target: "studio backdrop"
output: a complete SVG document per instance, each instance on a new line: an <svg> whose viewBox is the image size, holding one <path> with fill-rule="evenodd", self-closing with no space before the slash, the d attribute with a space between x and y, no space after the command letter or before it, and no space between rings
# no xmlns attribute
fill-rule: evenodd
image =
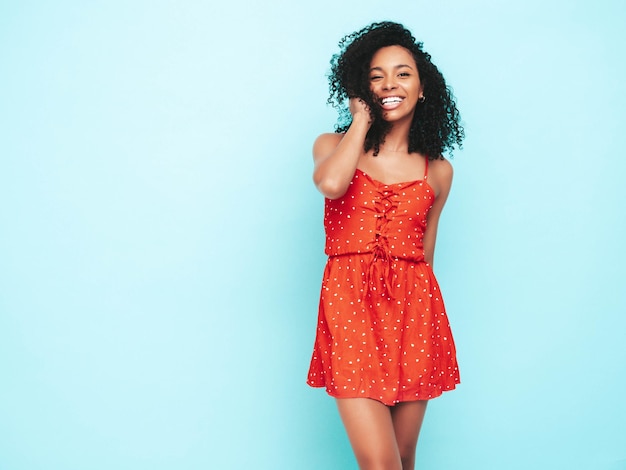
<svg viewBox="0 0 626 470"><path fill-rule="evenodd" d="M205 469L308 470L357 468L331 397L304 384L315 333L318 298L323 265L322 197L312 184L312 143L319 133L332 131L337 116L326 104L329 61L341 37L377 20L402 22L422 41L454 91L468 137L451 158L455 173L453 188L441 220L434 269L440 281L458 349L462 385L430 403L418 448L417 468L433 470L626 470L626 346L624 164L626 4L620 0L499 2L495 0L294 2L55 1L33 0L0 4L0 469L5 470Z"/></svg>

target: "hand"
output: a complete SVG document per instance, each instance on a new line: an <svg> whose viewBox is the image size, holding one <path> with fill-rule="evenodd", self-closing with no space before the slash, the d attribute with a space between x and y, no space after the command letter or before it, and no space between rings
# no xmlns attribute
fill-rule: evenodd
<svg viewBox="0 0 626 470"><path fill-rule="evenodd" d="M356 97L351 97L349 103L349 108L353 118L353 121L358 119L363 118L368 125L371 125L372 119L369 106L360 98Z"/></svg>

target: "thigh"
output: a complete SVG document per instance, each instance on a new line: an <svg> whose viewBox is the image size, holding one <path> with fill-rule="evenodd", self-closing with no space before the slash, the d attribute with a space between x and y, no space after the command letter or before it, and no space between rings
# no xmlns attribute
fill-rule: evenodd
<svg viewBox="0 0 626 470"><path fill-rule="evenodd" d="M428 401L424 400L398 403L391 410L391 416L399 452L401 456L404 469L412 469L414 464L416 446L426 409Z"/></svg>
<svg viewBox="0 0 626 470"><path fill-rule="evenodd" d="M365 470L393 470L402 468L390 408L375 400L364 398L349 398L345 399L336 399L338 409L360 469Z"/></svg>

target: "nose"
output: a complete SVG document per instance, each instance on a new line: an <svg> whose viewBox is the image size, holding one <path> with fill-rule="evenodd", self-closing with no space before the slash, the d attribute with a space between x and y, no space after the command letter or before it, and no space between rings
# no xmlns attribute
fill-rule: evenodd
<svg viewBox="0 0 626 470"><path fill-rule="evenodd" d="M396 88L396 85L395 78L393 75L389 75L385 77L382 85L384 90L391 90Z"/></svg>

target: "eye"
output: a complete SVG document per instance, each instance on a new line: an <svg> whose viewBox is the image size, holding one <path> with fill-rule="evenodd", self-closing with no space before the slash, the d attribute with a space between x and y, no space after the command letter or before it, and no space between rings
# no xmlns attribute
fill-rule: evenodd
<svg viewBox="0 0 626 470"><path fill-rule="evenodd" d="M409 77L411 74L407 72L402 72L397 76L404 77Z"/></svg>
<svg viewBox="0 0 626 470"><path fill-rule="evenodd" d="M372 81L374 81L382 79L383 77L379 75L375 75L377 76L371 76L370 79Z"/></svg>

